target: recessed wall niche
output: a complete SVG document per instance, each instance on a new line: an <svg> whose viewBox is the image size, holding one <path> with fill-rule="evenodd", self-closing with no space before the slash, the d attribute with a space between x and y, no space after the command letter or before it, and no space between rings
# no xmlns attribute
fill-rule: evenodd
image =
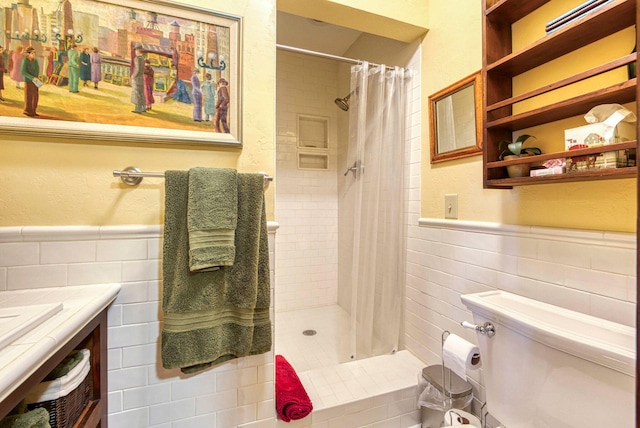
<svg viewBox="0 0 640 428"><path fill-rule="evenodd" d="M328 170L328 154L324 154L298 153L298 168L301 169Z"/></svg>
<svg viewBox="0 0 640 428"><path fill-rule="evenodd" d="M329 117L306 115L299 114L297 117L297 131L298 169L328 170L329 165L328 140L328 127Z"/></svg>
<svg viewBox="0 0 640 428"><path fill-rule="evenodd" d="M298 148L328 149L328 117L304 115L298 115L298 140L297 144Z"/></svg>

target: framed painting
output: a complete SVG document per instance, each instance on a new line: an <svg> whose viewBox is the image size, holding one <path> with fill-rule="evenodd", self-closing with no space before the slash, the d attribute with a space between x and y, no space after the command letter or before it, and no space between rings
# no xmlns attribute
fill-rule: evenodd
<svg viewBox="0 0 640 428"><path fill-rule="evenodd" d="M0 134L41 135L69 138L194 145L241 145L241 18L209 10L158 0L28 0L24 1L0 0L0 52L0 68L4 86L0 93Z"/></svg>

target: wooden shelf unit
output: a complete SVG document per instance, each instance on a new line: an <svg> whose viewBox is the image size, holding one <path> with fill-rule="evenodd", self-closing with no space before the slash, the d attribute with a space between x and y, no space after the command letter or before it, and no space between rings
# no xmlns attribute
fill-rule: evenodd
<svg viewBox="0 0 640 428"><path fill-rule="evenodd" d="M29 392L32 388L42 381L61 361L75 349L88 348L91 353L91 366L89 374L92 378L89 401L72 428L107 428L107 347L107 309L104 309L79 332L51 357L46 361L25 381L21 384L4 400L0 404L0 419L7 415Z"/></svg>
<svg viewBox="0 0 640 428"><path fill-rule="evenodd" d="M636 61L637 54L630 54L529 92L514 97L512 91L512 78L607 36L634 25L636 21L636 0L615 0L565 27L540 39L516 52L512 52L512 24L545 4L551 0L485 0L483 26L483 164L485 188L509 188L513 186L554 182L582 181L634 177L637 173L637 167L616 168L540 177L508 178L505 166L510 163L525 163L577 155L577 152L560 152L508 162L498 160L500 152L498 144L502 140L511 140L512 132L581 115L600 104L611 103L625 104L636 100L637 79L631 79L608 87L595 89L588 93L537 108L523 113L513 114L513 105L517 103L629 64ZM617 144L613 148L606 146L589 149L596 153L623 149L622 145ZM627 142L624 148L635 148L636 142L630 147Z"/></svg>

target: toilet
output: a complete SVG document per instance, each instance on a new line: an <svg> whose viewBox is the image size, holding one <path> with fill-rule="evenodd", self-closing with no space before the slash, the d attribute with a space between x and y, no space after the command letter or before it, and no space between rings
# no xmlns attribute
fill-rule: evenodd
<svg viewBox="0 0 640 428"><path fill-rule="evenodd" d="M502 291L491 291L460 296L462 302L472 312L480 351L488 412L506 428L633 428L635 424L635 329L630 327L544 303ZM486 323L492 324L496 334L491 335Z"/></svg>

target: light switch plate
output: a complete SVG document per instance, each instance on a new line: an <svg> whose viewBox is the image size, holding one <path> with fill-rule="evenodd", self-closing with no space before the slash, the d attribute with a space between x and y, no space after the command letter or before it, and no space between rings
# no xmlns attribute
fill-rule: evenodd
<svg viewBox="0 0 640 428"><path fill-rule="evenodd" d="M445 219L458 219L458 194L450 194L445 196Z"/></svg>

